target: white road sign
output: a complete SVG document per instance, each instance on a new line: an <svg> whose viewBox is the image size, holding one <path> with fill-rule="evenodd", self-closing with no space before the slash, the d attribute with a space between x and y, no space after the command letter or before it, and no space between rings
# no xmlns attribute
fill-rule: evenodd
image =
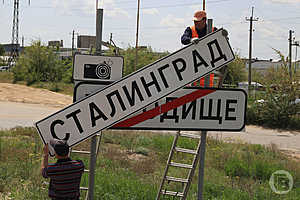
<svg viewBox="0 0 300 200"><path fill-rule="evenodd" d="M97 56L91 55L75 54L74 58L73 77L74 80L87 81L112 81L119 80L121 76L122 78L123 66L123 57L119 56Z"/></svg>
<svg viewBox="0 0 300 200"><path fill-rule="evenodd" d="M127 129L150 130L173 130L198 131L202 130L221 131L241 131L245 125L245 121L247 100L247 96L243 89L226 89L206 88L186 87L188 88L183 88L171 94L157 102L138 112L115 125L110 129Z"/></svg>
<svg viewBox="0 0 300 200"><path fill-rule="evenodd" d="M108 85L113 83L113 81L107 81L99 83L100 82L95 82L87 81L89 82L84 81L80 81L80 82L75 81L75 84L73 96L73 102L75 102L86 97L91 94L99 90L104 88Z"/></svg>
<svg viewBox="0 0 300 200"><path fill-rule="evenodd" d="M241 131L245 125L245 117L247 101L247 95L244 90L238 89L211 88L207 89L196 87L186 87L180 89L145 108L115 125L110 129L145 130L171 130L198 131L202 130L219 131ZM95 83L87 82L81 82L75 85L74 92L75 102L105 87L105 85L99 85L96 81ZM157 106L172 107L172 101L174 100L181 102L182 104L174 109L166 111L168 113L162 113L162 109L157 109ZM200 97L200 98L191 100L188 96L195 92L206 95ZM187 98L190 102L183 104ZM186 98L183 101L179 99ZM152 108L153 109L158 112L153 112Z"/></svg>
<svg viewBox="0 0 300 200"><path fill-rule="evenodd" d="M234 60L234 55L227 39L222 34L222 29L203 37L197 44L192 44L181 49L123 78L81 100L37 122L36 127L44 143L48 143L51 138L67 139L70 147L90 137L101 130L106 129L123 120L130 115L138 111L194 81L225 65Z"/></svg>

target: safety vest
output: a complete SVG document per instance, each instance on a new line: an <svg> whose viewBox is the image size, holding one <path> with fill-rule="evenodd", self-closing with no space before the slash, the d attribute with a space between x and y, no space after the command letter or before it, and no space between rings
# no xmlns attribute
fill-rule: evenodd
<svg viewBox="0 0 300 200"><path fill-rule="evenodd" d="M192 86L197 86L198 84L202 87L204 87L205 78L203 76L201 79L196 81L192 83ZM192 38L199 38L198 33L197 34L196 27L194 26L189 27L191 28L192 32ZM214 74L212 73L208 76L210 76L209 79L209 87L213 87ZM213 26L212 31L214 31L214 27Z"/></svg>

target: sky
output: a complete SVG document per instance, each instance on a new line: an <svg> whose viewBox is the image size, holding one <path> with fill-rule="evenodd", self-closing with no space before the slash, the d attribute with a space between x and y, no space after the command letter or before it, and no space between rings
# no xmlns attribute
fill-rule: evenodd
<svg viewBox="0 0 300 200"><path fill-rule="evenodd" d="M300 0L206 0L206 7L207 17L213 19L214 26L218 28L224 28L229 32L230 44L234 51L242 57L248 58L249 52L249 22L245 18L250 18L252 7L254 7L254 12L253 17L259 19L253 23L253 44L252 57L260 59L269 59L278 60L279 58L274 49L281 51L286 57L288 54L288 46L289 30L293 30L293 37L296 41L300 40ZM77 35L96 35L96 0L30 0L30 6L27 0L20 0L19 13L19 42L24 35L25 46L29 45L36 40L41 40L43 44L47 44L49 40L64 40L64 47L71 47L72 41L72 31L75 30L75 40ZM180 43L180 38L186 27L193 25L192 19L194 11L203 9L203 0L140 0L139 36L138 45L151 46L154 51L167 51L171 53L178 50L184 46ZM137 27L137 4L138 0L98 0L98 8L104 9L102 40L109 41L112 32L112 38L116 45L122 48L135 47ZM0 44L4 44L11 43L13 18L13 4L14 0L2 0L0 3ZM292 59L296 59L296 48L294 45Z"/></svg>

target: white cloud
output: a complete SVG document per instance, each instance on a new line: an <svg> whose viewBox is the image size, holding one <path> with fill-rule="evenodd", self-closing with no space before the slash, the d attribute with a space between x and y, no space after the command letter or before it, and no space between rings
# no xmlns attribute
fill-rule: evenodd
<svg viewBox="0 0 300 200"><path fill-rule="evenodd" d="M260 38L266 39L266 41L278 40L282 40L286 39L287 36L285 37L283 37L283 35L287 35L286 30L279 25L277 24L272 23L274 22L269 22L265 21L264 23L257 23L255 31L256 30L260 36Z"/></svg>
<svg viewBox="0 0 300 200"><path fill-rule="evenodd" d="M125 17L130 18L130 16L128 12L120 8L112 8L114 9L107 10L105 11L105 15L106 15L113 18L115 17L120 19L125 16Z"/></svg>
<svg viewBox="0 0 300 200"><path fill-rule="evenodd" d="M84 0L86 1L78 0L63 0L65 1L59 0L53 0L52 3L53 7L57 8L58 9L60 13L70 15L75 13L75 11L77 16L78 15L78 11L87 16L95 15L96 11L96 1L94 0ZM102 8L106 11L103 13L107 16L112 17L117 17L119 18L124 17L130 17L128 12L125 10L117 6L114 0L98 0L98 8Z"/></svg>
<svg viewBox="0 0 300 200"><path fill-rule="evenodd" d="M166 16L168 17L163 18L160 23L161 26L174 27L178 27L184 25L184 18L177 18L174 16L170 14L168 15Z"/></svg>
<svg viewBox="0 0 300 200"><path fill-rule="evenodd" d="M145 14L154 15L159 14L159 13L158 9L154 8L150 8L152 9L144 9L141 11Z"/></svg>
<svg viewBox="0 0 300 200"><path fill-rule="evenodd" d="M290 4L300 3L300 0L264 0L271 3L276 3L285 4L292 3Z"/></svg>

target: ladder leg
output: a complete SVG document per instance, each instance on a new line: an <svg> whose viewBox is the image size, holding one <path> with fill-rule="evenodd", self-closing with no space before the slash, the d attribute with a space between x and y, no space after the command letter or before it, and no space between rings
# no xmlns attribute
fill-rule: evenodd
<svg viewBox="0 0 300 200"><path fill-rule="evenodd" d="M197 148L197 154L194 158L193 163L193 170L190 171L188 175L188 179L189 179L187 184L185 186L183 192L184 190L184 194L182 198L181 199L181 200L185 200L187 196L187 194L189 190L193 176L194 176L195 170L197 166L198 161L200 157L201 141L199 141ZM201 139L202 141L202 136Z"/></svg>
<svg viewBox="0 0 300 200"><path fill-rule="evenodd" d="M156 200L159 200L161 195L161 191L164 183L165 182L165 178L167 174L169 168L169 164L171 161L171 159L173 155L174 151L173 151L176 145L180 131L178 131L174 139L171 149L171 151L170 151L167 163L167 165L164 172L163 179L162 179L160 187L157 194Z"/></svg>

